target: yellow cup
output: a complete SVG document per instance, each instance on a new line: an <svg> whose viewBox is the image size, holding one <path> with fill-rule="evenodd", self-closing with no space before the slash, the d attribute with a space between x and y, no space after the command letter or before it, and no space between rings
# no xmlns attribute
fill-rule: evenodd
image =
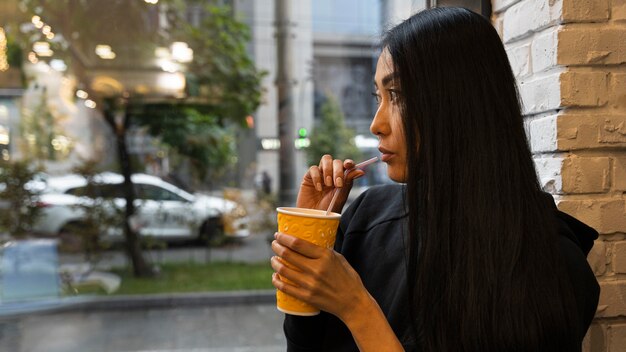
<svg viewBox="0 0 626 352"><path fill-rule="evenodd" d="M340 219L340 214L332 212L326 216L326 211L302 208L280 207L277 208L278 216L278 231L289 235L303 239L321 247L332 248L334 245L336 234ZM319 309L301 301L277 289L277 309L282 312L289 314L303 316L313 316L320 313Z"/></svg>

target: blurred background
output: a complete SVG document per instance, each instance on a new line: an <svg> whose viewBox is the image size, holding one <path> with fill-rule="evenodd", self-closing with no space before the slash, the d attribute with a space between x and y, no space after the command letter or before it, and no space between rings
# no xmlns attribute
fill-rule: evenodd
<svg viewBox="0 0 626 352"><path fill-rule="evenodd" d="M604 352L623 351L626 344L626 127L626 5L625 1L533 0L4 0L0 2L0 351L283 351L282 316L276 311L271 276L269 243L276 228L276 205L293 205L302 174L324 154L361 161L378 154L377 141L368 130L377 105L371 95L380 36L387 29L421 9L440 6L465 6L489 18L503 41L517 81L530 145L542 187L553 195L559 208L595 228L601 235L587 258L602 287L599 310L583 345L585 351ZM369 187L389 182L383 162L370 166L351 192L349 202Z"/></svg>

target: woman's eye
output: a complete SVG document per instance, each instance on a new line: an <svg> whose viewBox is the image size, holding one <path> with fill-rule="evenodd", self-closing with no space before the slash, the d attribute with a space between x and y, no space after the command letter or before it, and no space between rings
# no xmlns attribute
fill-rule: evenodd
<svg viewBox="0 0 626 352"><path fill-rule="evenodd" d="M371 93L375 100L377 104L380 104L381 102L381 97L377 92L373 92Z"/></svg>
<svg viewBox="0 0 626 352"><path fill-rule="evenodd" d="M394 103L398 102L399 96L397 92L393 90L390 90L389 92L390 100L393 104Z"/></svg>

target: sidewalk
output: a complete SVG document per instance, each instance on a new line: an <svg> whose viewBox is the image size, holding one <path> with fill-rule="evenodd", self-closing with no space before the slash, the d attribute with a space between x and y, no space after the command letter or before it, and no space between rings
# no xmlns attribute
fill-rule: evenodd
<svg viewBox="0 0 626 352"><path fill-rule="evenodd" d="M284 351L286 346L282 329L283 314L277 311L274 304L264 304L258 303L215 306L180 307L154 309L120 309L77 311L49 314L27 315L8 320L0 320L0 350L15 352L186 352L250 351L267 352Z"/></svg>

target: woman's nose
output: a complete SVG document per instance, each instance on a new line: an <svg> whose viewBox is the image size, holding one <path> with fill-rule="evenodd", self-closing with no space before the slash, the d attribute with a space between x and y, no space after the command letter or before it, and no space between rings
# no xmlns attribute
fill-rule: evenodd
<svg viewBox="0 0 626 352"><path fill-rule="evenodd" d="M370 128L370 132L376 136L385 135L389 133L387 114L381 103L378 108L371 123Z"/></svg>

